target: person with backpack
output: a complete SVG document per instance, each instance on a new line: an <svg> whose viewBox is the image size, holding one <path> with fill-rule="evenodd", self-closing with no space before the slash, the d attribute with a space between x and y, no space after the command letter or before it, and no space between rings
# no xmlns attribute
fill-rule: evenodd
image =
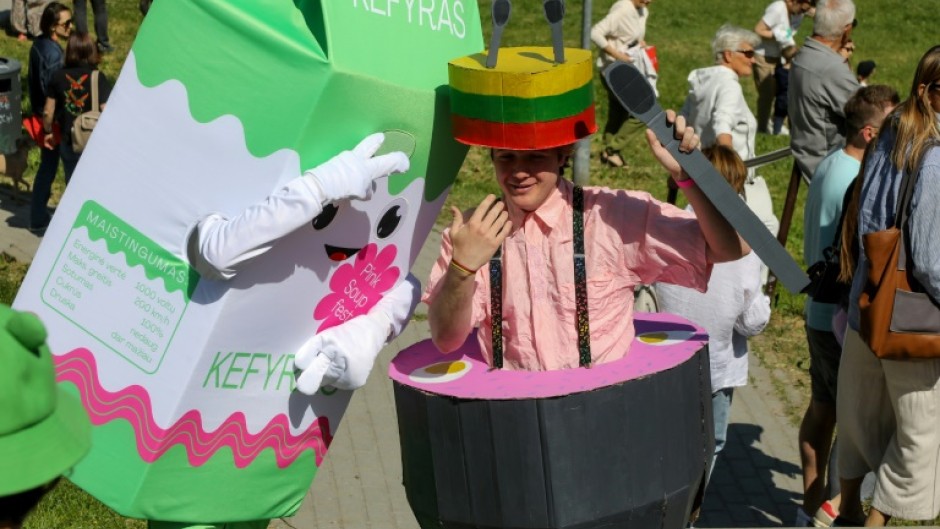
<svg viewBox="0 0 940 529"><path fill-rule="evenodd" d="M95 41L88 33L75 32L69 37L65 55L64 67L54 74L45 103L43 114L44 130L52 131L53 121L58 124L63 136L58 148L64 167L66 182L70 179L78 162L87 137L73 130L77 119L81 118L83 114L101 112L104 108L111 90L111 84L105 75L98 71L99 56ZM45 139L46 147L51 149L53 138L52 133L47 133Z"/></svg>
<svg viewBox="0 0 940 529"><path fill-rule="evenodd" d="M53 75L62 68L64 55L61 44L70 35L72 27L72 12L64 5L58 2L53 2L47 5L42 15L40 24L42 35L34 41L29 53L27 85L32 115L29 119L33 121L42 121L42 113ZM52 184L55 179L59 163L59 150L52 148L47 148L37 135L35 138L40 145L40 162L34 179L30 215L30 230L36 233L43 233L50 221L50 214L47 207L51 192ZM48 128L43 131L48 134L53 132L51 121Z"/></svg>
<svg viewBox="0 0 940 529"><path fill-rule="evenodd" d="M804 499L802 508L798 508L796 526L806 526L814 517L829 525L838 511L837 493L826 488L826 474L836 421L837 382L842 349L833 321L838 306L822 298L816 299L811 295L805 303L805 326L810 362L811 398L800 425L798 439L803 470ZM884 84L859 89L844 106L847 140L843 148L833 151L820 162L810 184L805 206L804 221L804 258L808 264L824 260L826 249L831 246L842 222L845 198L858 174L866 147L875 139L885 117L900 101L896 90Z"/></svg>

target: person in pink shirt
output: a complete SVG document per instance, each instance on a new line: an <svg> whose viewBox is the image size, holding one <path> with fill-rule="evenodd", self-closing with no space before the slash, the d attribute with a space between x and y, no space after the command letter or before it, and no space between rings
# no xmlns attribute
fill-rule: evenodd
<svg viewBox="0 0 940 529"><path fill-rule="evenodd" d="M646 138L654 155L683 191L698 217L651 197L648 193L595 187L583 188L583 230L588 322L579 333L573 240L576 236L575 186L562 176L572 151L572 145L526 150L491 148L491 156L502 199L490 194L470 213L453 208L453 222L443 233L441 253L433 268L423 299L429 306L429 320L433 343L445 354L461 346L475 326L479 328L477 335L484 357L493 366L493 301L501 302L501 343L506 369L549 370L572 368L579 366L579 339L589 332L589 363L606 363L626 356L635 334L633 324L633 288L638 285L664 281L705 291L713 263L737 260L749 251L748 247L649 130ZM682 117L666 111L684 153L698 147L699 137ZM489 262L501 249L502 295L491 300Z"/></svg>

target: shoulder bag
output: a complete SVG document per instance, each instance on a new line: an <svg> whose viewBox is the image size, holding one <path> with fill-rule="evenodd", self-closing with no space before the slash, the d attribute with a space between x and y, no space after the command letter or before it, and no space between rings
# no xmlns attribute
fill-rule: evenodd
<svg viewBox="0 0 940 529"><path fill-rule="evenodd" d="M899 189L899 201L893 227L863 235L864 251L869 263L866 283L859 300L860 316L860 335L879 359L911 359L940 357L940 308L913 276L905 242L910 203L920 170L913 174L904 173Z"/></svg>
<svg viewBox="0 0 940 529"><path fill-rule="evenodd" d="M840 270L841 236L845 218L848 212L848 206L854 187L857 183L857 178L848 188L843 198L842 209L832 243L823 250L823 259L811 265L806 271L811 281L802 292L808 294L811 299L817 303L838 304L844 304L851 286L838 280Z"/></svg>
<svg viewBox="0 0 940 529"><path fill-rule="evenodd" d="M98 86L99 70L94 70L91 75L91 91L92 105L90 110L79 114L75 119L71 131L72 148L75 153L81 153L87 144L100 116L100 109L98 95Z"/></svg>

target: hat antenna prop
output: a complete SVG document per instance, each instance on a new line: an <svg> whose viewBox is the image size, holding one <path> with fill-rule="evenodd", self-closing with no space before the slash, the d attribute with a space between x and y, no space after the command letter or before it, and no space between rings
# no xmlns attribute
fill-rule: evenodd
<svg viewBox="0 0 940 529"><path fill-rule="evenodd" d="M551 27L555 62L560 64L565 62L562 28L562 23L565 13L565 7L564 0L544 0L543 5L543 9L547 20Z"/></svg>
<svg viewBox="0 0 940 529"><path fill-rule="evenodd" d="M511 13L511 4L510 0L493 0L491 11L493 28L490 44L486 61L486 67L491 69L496 66L503 29L508 23Z"/></svg>
<svg viewBox="0 0 940 529"><path fill-rule="evenodd" d="M494 149L539 150L570 145L596 132L592 83L594 74L593 59L590 49L564 48L561 29L566 7L563 0L542 0L544 16L551 28L552 46L512 46L499 49L502 33L510 18L511 4L509 0L493 0L491 8L493 31L489 50L450 60L448 67L452 129L455 139L460 143Z"/></svg>

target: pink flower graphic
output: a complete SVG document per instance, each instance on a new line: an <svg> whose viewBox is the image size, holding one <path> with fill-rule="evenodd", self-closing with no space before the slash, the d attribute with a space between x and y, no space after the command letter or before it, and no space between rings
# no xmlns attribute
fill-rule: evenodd
<svg viewBox="0 0 940 529"><path fill-rule="evenodd" d="M370 243L357 253L354 264L344 264L338 268L330 279L330 288L332 292L324 297L318 304L313 313L314 319L322 321L317 330L319 332L342 323L356 316L367 313L382 297L382 295L396 284L400 275L399 269L391 265L397 253L396 247L392 245L385 247L380 253L376 244Z"/></svg>

